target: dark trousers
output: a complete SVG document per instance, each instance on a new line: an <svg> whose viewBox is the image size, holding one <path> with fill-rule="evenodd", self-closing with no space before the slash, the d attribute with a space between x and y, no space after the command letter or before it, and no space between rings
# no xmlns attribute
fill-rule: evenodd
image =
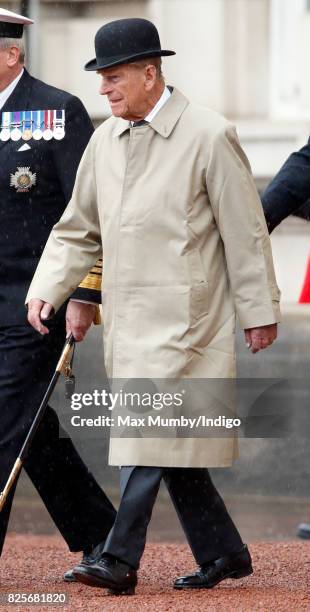
<svg viewBox="0 0 310 612"><path fill-rule="evenodd" d="M198 565L205 563L237 551L242 547L242 540L228 512L222 499L213 484L207 469L194 468L122 467L121 472L121 502L114 525L107 539L104 551L127 563L137 570L145 547L147 529L162 477L165 482L191 549Z"/></svg>
<svg viewBox="0 0 310 612"><path fill-rule="evenodd" d="M105 539L113 524L115 517L115 509L81 459L69 438L61 438L61 431L57 415L52 408L48 407L35 437L24 465L25 469L40 495L53 520L72 551L87 550ZM64 316L59 316L49 323L50 333L43 338L28 325L0 327L0 488L2 491L27 434L54 371L65 340ZM0 515L0 554L2 550L15 489L14 487Z"/></svg>

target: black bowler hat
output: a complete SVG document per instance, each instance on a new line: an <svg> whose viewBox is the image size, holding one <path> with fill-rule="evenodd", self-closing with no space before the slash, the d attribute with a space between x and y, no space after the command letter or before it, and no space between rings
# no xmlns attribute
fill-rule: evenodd
<svg viewBox="0 0 310 612"><path fill-rule="evenodd" d="M85 71L98 70L121 64L133 62L144 58L175 55L175 51L166 50L162 50L158 32L154 24L147 20L139 18L130 18L113 21L101 27L98 31L95 37L95 44L96 58L88 62L85 66Z"/></svg>

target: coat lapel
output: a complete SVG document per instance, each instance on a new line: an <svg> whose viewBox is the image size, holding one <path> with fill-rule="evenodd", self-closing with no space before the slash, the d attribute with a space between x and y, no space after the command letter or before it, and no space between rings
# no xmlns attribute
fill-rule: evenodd
<svg viewBox="0 0 310 612"><path fill-rule="evenodd" d="M33 80L29 74L24 68L24 73L17 85L3 107L0 112L1 116L3 112L21 111L27 110L29 106L29 100L31 99L31 95ZM6 145L12 141L9 140L5 142L0 141L0 150Z"/></svg>
<svg viewBox="0 0 310 612"><path fill-rule="evenodd" d="M156 132L158 132L162 137L167 138L170 136L175 126L189 103L188 99L176 88L173 88L171 96L163 106L150 124Z"/></svg>
<svg viewBox="0 0 310 612"><path fill-rule="evenodd" d="M188 99L176 88L173 87L172 94L149 125L164 138L168 138L172 132L175 126L189 103ZM113 133L113 137L121 136L124 133L130 129L130 122L122 119L117 119Z"/></svg>

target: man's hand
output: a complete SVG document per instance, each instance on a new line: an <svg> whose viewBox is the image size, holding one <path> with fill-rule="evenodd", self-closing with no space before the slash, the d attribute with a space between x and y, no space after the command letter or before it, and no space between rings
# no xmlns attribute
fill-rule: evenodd
<svg viewBox="0 0 310 612"><path fill-rule="evenodd" d="M277 336L277 323L269 325L255 328L247 329L245 331L245 337L248 349L252 351L252 353L257 353L258 351L266 348L273 343Z"/></svg>
<svg viewBox="0 0 310 612"><path fill-rule="evenodd" d="M28 305L28 321L40 334L44 335L49 333L49 329L42 324L42 320L47 320L54 310L52 305L43 301L35 298L31 299Z"/></svg>
<svg viewBox="0 0 310 612"><path fill-rule="evenodd" d="M95 317L96 311L96 305L84 303L70 300L67 307L66 314L66 327L67 337L72 333L75 340L78 342L83 340Z"/></svg>

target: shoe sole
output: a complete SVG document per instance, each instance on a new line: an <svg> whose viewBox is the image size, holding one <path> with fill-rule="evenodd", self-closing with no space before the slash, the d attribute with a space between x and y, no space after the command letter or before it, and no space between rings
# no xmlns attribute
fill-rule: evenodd
<svg viewBox="0 0 310 612"><path fill-rule="evenodd" d="M66 577L64 576L63 578L64 582L70 583L73 582L77 582L77 580L74 576L70 577Z"/></svg>
<svg viewBox="0 0 310 612"><path fill-rule="evenodd" d="M92 587L108 589L110 594L119 595L123 594L128 595L135 595L135 585L131 585L127 587L123 587L123 588L115 586L111 581L105 580L101 578L94 575L91 575L87 573L79 572L74 572L74 577L75 575L77 581L82 583L88 586L92 586Z"/></svg>
<svg viewBox="0 0 310 612"><path fill-rule="evenodd" d="M192 589L210 589L214 587L222 581L228 579L240 579L249 576L254 573L252 567L251 570L243 571L238 571L240 572L235 571L228 574L216 581L211 584L207 585L173 585L173 588L177 590Z"/></svg>
<svg viewBox="0 0 310 612"><path fill-rule="evenodd" d="M83 572L83 568L86 567L83 563L79 563L81 564L77 564L73 570L72 568L71 575L72 576L67 577L65 573L63 576L63 580L68 583L73 582L77 582L77 578L75 576L75 571L79 571L81 567Z"/></svg>
<svg viewBox="0 0 310 612"><path fill-rule="evenodd" d="M310 540L310 531L306 530L299 529L297 533L298 537L303 539L307 539Z"/></svg>

